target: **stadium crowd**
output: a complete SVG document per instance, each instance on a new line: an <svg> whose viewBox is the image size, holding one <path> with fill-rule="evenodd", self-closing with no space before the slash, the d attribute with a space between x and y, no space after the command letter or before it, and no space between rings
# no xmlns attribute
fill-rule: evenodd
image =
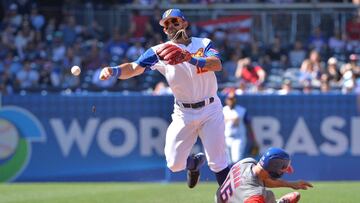
<svg viewBox="0 0 360 203"><path fill-rule="evenodd" d="M1 38L0 43L0 90L3 95L25 92L60 92L65 90L80 91L139 91L152 94L172 94L159 72L150 71L138 77L124 81L113 80L101 81L98 78L100 67L136 60L146 49L166 40L161 27L158 23L162 11L154 8L153 15L142 15L138 10L129 15L129 26L126 32L118 27L114 27L111 32L106 31L95 19L88 25L78 23L74 13L64 11L61 19L44 15L36 4L26 4L26 6L16 3L5 4L4 14L0 23ZM278 94L341 93L346 94L360 91L360 68L359 64L360 48L360 13L348 19L346 26L346 34L335 30L330 36L318 27L305 39L298 39L293 43L285 42L281 36L275 36L268 45L253 37L248 41L240 41L231 31L220 29L209 31L195 25L191 26L189 35L208 37L212 39L222 56L223 64L223 70L217 74L220 89L225 93L229 91L234 91L238 94ZM74 65L79 65L82 69L81 77L72 76L69 69ZM30 3L31 1L21 0Z"/></svg>

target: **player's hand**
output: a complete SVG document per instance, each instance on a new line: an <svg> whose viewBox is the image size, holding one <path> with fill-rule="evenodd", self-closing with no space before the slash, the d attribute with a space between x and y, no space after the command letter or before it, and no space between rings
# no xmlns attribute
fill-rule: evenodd
<svg viewBox="0 0 360 203"><path fill-rule="evenodd" d="M310 187L313 187L313 185L308 182L301 180L300 181L292 182L293 183L289 186L293 189L297 190L301 189L306 190Z"/></svg>
<svg viewBox="0 0 360 203"><path fill-rule="evenodd" d="M99 77L100 80L105 80L109 79L112 75L112 69L109 67L104 67L101 71Z"/></svg>
<svg viewBox="0 0 360 203"><path fill-rule="evenodd" d="M183 49L176 45L171 43L165 43L156 50L156 52L160 59L166 61L168 64L173 65L174 65L188 61L191 59L191 54L187 50Z"/></svg>

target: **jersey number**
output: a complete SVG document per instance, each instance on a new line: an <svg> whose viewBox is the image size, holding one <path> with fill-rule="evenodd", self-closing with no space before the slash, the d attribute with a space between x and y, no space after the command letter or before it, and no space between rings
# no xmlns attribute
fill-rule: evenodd
<svg viewBox="0 0 360 203"><path fill-rule="evenodd" d="M220 195L220 199L223 201L221 202L227 202L229 199L233 194L233 190L231 186L230 176L227 176L227 178L224 182L222 186L218 189L218 198Z"/></svg>
<svg viewBox="0 0 360 203"><path fill-rule="evenodd" d="M204 69L205 68L196 67L197 71L197 74L201 74L209 71Z"/></svg>

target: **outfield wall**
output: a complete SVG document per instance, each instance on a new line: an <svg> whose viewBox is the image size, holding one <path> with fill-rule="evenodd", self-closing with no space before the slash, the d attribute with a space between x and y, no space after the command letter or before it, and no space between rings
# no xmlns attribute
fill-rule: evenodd
<svg viewBox="0 0 360 203"><path fill-rule="evenodd" d="M173 104L173 96L118 95L114 94L90 94L88 95L48 95L2 96L0 113L0 181L26 182L31 181L160 181L185 180L185 173L172 173L167 170L163 151L166 129L171 119ZM285 178L291 179L328 180L360 180L360 130L359 99L354 95L324 95L262 96L242 96L238 98L239 103L247 107L252 116L254 129L263 150L270 146L284 147L293 157L294 174ZM214 176L204 167L203 179L214 180Z"/></svg>

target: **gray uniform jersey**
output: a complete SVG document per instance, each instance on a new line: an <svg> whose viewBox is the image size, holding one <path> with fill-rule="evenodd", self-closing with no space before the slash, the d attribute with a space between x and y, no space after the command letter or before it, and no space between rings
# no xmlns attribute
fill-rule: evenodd
<svg viewBox="0 0 360 203"><path fill-rule="evenodd" d="M259 180L257 176L254 175L252 171L252 167L256 165L257 161L252 158L247 158L240 161L233 165L224 183L218 190L216 195L217 203L233 203L262 202L275 202L274 196L272 192L265 189L263 182Z"/></svg>

